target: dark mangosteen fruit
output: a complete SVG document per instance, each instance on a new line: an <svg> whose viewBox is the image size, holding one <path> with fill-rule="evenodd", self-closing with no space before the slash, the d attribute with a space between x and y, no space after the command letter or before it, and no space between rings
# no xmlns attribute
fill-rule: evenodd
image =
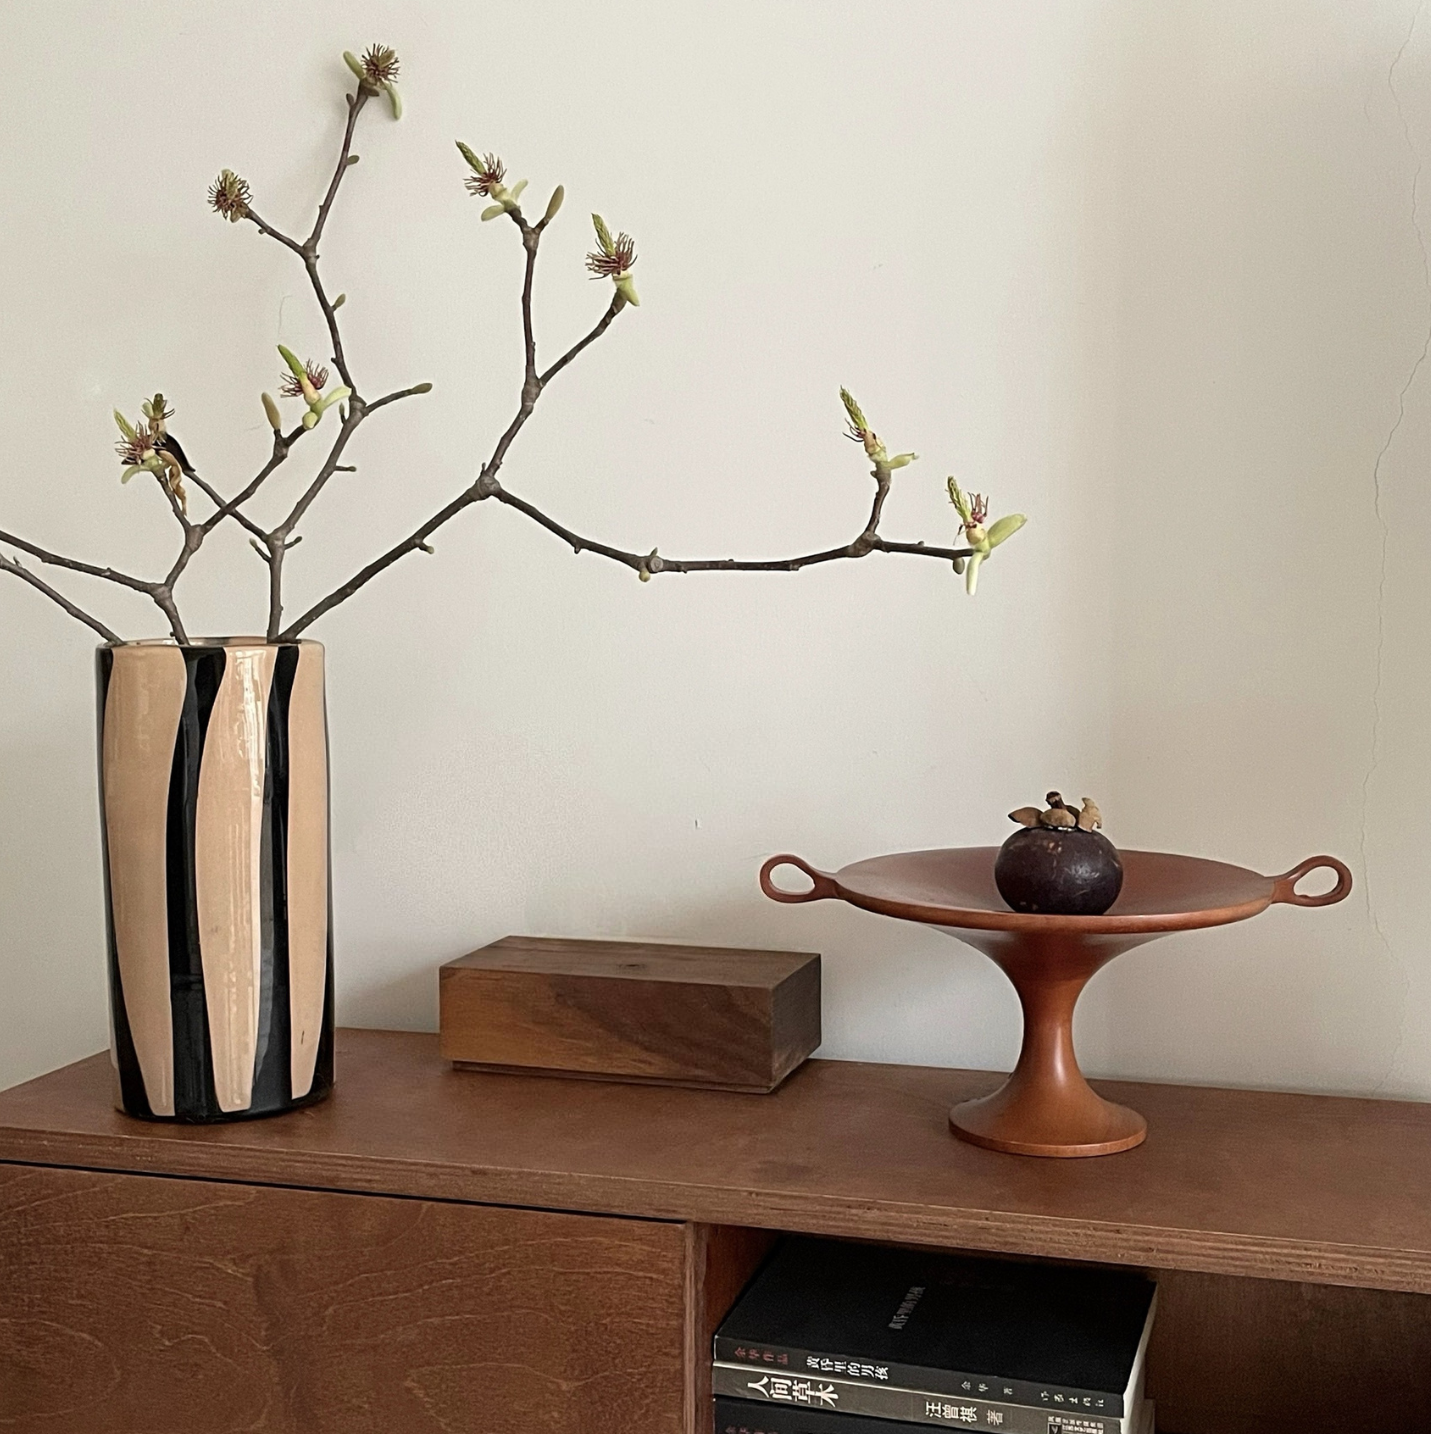
<svg viewBox="0 0 1431 1434"><path fill-rule="evenodd" d="M1081 809L1070 808L1058 792L1049 792L1046 808L1024 807L1009 814L1022 828L1005 841L995 862L994 875L999 892L1015 912L1066 915L1101 915L1111 907L1120 892L1124 873L1115 846L1101 833L1102 816L1093 800L1084 797Z"/></svg>

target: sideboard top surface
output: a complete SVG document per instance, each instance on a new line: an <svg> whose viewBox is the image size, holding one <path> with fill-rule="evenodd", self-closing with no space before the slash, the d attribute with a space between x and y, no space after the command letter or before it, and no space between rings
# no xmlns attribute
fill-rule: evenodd
<svg viewBox="0 0 1431 1434"><path fill-rule="evenodd" d="M1082 1160L1046 1160L1000 1154L958 1142L946 1126L951 1103L992 1091L1003 1077L986 1072L814 1060L772 1096L455 1071L440 1059L433 1035L346 1029L338 1035L339 1085L328 1102L286 1116L218 1126L190 1127L135 1121L112 1110L109 1057L93 1057L0 1094L0 1161L799 1230L833 1235L1431 1293L1431 1104L1098 1081L1100 1091L1143 1112L1150 1126L1146 1144L1122 1155Z"/></svg>

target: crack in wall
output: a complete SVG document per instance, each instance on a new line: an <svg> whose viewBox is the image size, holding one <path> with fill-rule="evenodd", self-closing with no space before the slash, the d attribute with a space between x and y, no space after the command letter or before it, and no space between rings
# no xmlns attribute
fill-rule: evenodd
<svg viewBox="0 0 1431 1434"><path fill-rule="evenodd" d="M1411 43L1428 1L1421 0L1411 19L1410 26L1387 71L1386 84L1401 127L1403 140L1415 163L1411 186L1410 221L1420 252L1427 311L1427 331L1420 350L1397 396L1397 414L1374 461L1372 473L1373 509L1379 532L1379 561L1376 606L1376 633L1369 763L1363 780L1359 842L1366 910L1373 932L1401 974L1403 991L1396 1039L1384 1074L1373 1089L1373 1094L1382 1091L1395 1071L1404 1045L1410 977L1382 924L1373 895L1368 834L1372 784L1379 766L1382 722L1382 694L1385 670L1386 592L1388 579L1390 528L1384 510L1383 464L1406 418L1407 397L1431 351L1431 260L1420 214L1420 190L1424 161L1413 137L1395 81L1395 73Z"/></svg>

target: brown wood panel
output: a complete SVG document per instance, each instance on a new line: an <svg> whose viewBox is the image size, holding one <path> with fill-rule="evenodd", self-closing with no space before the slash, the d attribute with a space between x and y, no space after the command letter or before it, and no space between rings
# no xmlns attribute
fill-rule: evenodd
<svg viewBox="0 0 1431 1434"><path fill-rule="evenodd" d="M0 1159L642 1216L1274 1278L1431 1292L1431 1105L1162 1085L1098 1082L1101 1093L1141 1110L1150 1123L1147 1143L1125 1154L1089 1160L1046 1161L994 1153L954 1139L946 1124L951 1103L992 1091L1003 1077L991 1073L811 1060L770 1096L453 1072L429 1035L349 1030L339 1037L339 1086L328 1103L278 1118L203 1129L136 1122L110 1109L108 1057L95 1057L0 1095Z"/></svg>
<svg viewBox="0 0 1431 1434"><path fill-rule="evenodd" d="M820 1043L820 956L813 954L621 942L510 936L440 967L440 1050L444 1057L460 1064L496 1070L613 1078L765 1093L779 1085Z"/></svg>
<svg viewBox="0 0 1431 1434"><path fill-rule="evenodd" d="M1149 1356L1149 1393L1156 1401L1160 1434L1301 1434L1319 1430L1410 1431L1431 1427L1431 1296L1178 1272L1159 1272L1159 1304Z"/></svg>
<svg viewBox="0 0 1431 1434"><path fill-rule="evenodd" d="M691 1434L713 1434L713 1403L711 1367L715 1331L778 1239L777 1233L753 1228L688 1224L687 1342L688 1417Z"/></svg>
<svg viewBox="0 0 1431 1434"><path fill-rule="evenodd" d="M688 1415L683 1374L686 1238L680 1225L189 1181L11 1166L0 1168L0 1429L12 1434L486 1434L611 1434L617 1430L685 1434Z"/></svg>

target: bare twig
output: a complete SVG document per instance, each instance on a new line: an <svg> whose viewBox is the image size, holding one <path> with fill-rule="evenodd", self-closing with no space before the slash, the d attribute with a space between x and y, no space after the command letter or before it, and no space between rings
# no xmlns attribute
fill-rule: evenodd
<svg viewBox="0 0 1431 1434"><path fill-rule="evenodd" d="M370 415L388 404L416 395L424 394L431 391L431 384L425 383L390 393L366 405L365 412ZM354 471L341 464L338 471Z"/></svg>
<svg viewBox="0 0 1431 1434"><path fill-rule="evenodd" d="M247 207L246 217L253 222L260 231L269 237L274 239L303 257L304 251L302 244L264 221L252 207Z"/></svg>
<svg viewBox="0 0 1431 1434"><path fill-rule="evenodd" d="M150 595L155 584L112 568L103 568L48 551L13 534L0 530L0 542L19 549L46 564L63 568L123 586Z"/></svg>
<svg viewBox="0 0 1431 1434"><path fill-rule="evenodd" d="M0 553L0 570L11 573L38 590L62 608L65 612L88 626L108 642L118 643L121 639L101 621L82 609L26 568L17 560L7 558Z"/></svg>
<svg viewBox="0 0 1431 1434"><path fill-rule="evenodd" d="M150 597L164 614L176 639L182 643L187 641L181 618L174 604L170 584L144 580L112 568L104 568L50 552L15 535L0 531L0 541L27 553L49 566L55 566L74 571L138 591ZM195 529L190 529L185 536L186 547L192 540ZM35 585L33 575L26 574L26 580Z"/></svg>
<svg viewBox="0 0 1431 1434"><path fill-rule="evenodd" d="M236 514L240 507L249 501L273 472L286 460L292 445L308 431L299 426L286 435L275 432L273 438L273 450L269 460L242 491L223 505L201 525L206 534L227 518Z"/></svg>
<svg viewBox="0 0 1431 1434"><path fill-rule="evenodd" d="M270 592L267 630L270 641L277 639L282 617L282 578L285 555L296 527L338 468L344 450L366 415L364 408L349 408L327 457L318 472L285 518L263 537L267 545L270 570Z"/></svg>
<svg viewBox="0 0 1431 1434"><path fill-rule="evenodd" d="M347 363L335 309L327 295L318 271L318 245L344 175L348 169L352 142L357 119L369 97L368 91L361 85L348 101L349 112L339 158L327 192L320 205L313 229L302 247L305 268L328 327L333 349L333 361L345 385L353 390L349 408L361 412L363 403Z"/></svg>
<svg viewBox="0 0 1431 1434"><path fill-rule="evenodd" d="M370 97L369 93L361 84L354 95L347 96L348 116L338 161L326 193L320 204L313 228L305 242L304 248L315 250L325 227L343 177L350 165L351 147L358 116Z"/></svg>
<svg viewBox="0 0 1431 1434"><path fill-rule="evenodd" d="M642 554L623 550L583 537L551 518L534 505L499 486L490 496L524 514L571 546L575 554L590 552L650 574L740 571L745 572L793 572L825 562L862 557L874 551L926 556L949 562L970 557L973 550L929 547L923 544L889 543L867 528L852 542L837 547L785 558L750 560L732 558L683 560L663 557L657 552Z"/></svg>
<svg viewBox="0 0 1431 1434"><path fill-rule="evenodd" d="M624 306L624 302L619 296L615 296L601 319L589 333L574 345L548 369L539 376L539 383L543 389L551 380L603 334Z"/></svg>
<svg viewBox="0 0 1431 1434"><path fill-rule="evenodd" d="M219 492L196 472L190 471L187 475L214 504L216 509L215 517L220 513L232 517L243 527L251 533L260 538L265 537L265 531L256 523L250 519L235 506L230 507ZM202 525L207 531L212 531L212 518Z"/></svg>
<svg viewBox="0 0 1431 1434"><path fill-rule="evenodd" d="M526 255L521 308L523 326L525 359L523 389L523 402L534 404L540 392L541 382L538 376L532 306L532 298L536 260L540 241L540 232L526 223L517 210L513 214L521 230Z"/></svg>

